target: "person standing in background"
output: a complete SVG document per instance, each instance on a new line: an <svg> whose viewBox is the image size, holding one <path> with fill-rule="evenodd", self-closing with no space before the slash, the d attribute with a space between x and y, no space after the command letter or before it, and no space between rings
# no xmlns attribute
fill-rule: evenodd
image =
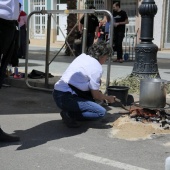
<svg viewBox="0 0 170 170"><path fill-rule="evenodd" d="M93 14L88 14L88 21L87 36L87 45L86 43L87 50L88 52L88 48L94 43L94 39L97 39L98 38L99 26L99 21L97 17ZM82 33L84 25L84 17L82 17L81 21L80 19L79 30L82 35ZM94 6L90 6L89 9L95 9L95 7Z"/></svg>
<svg viewBox="0 0 170 170"><path fill-rule="evenodd" d="M105 41L105 21L103 20L101 20L99 24L99 34L98 41Z"/></svg>
<svg viewBox="0 0 170 170"><path fill-rule="evenodd" d="M128 17L125 11L121 10L120 5L120 3L119 2L115 2L113 5L113 16L115 21L114 26L114 46L115 44L114 49L114 51L117 51L117 59L114 61L118 62L117 61L121 63L123 62L122 55L123 57L123 49L122 44L125 34L125 25L129 23L128 18Z"/></svg>
<svg viewBox="0 0 170 170"><path fill-rule="evenodd" d="M19 3L20 13L18 19L19 27L20 43L19 42L20 46L18 53L18 57L21 58L25 59L23 58L25 58L26 50L26 37L27 21L27 14L22 10L21 9L21 5L22 7L21 3Z"/></svg>
<svg viewBox="0 0 170 170"><path fill-rule="evenodd" d="M13 55L15 43L16 24L19 14L19 1L17 0L1 0L0 3L0 90L1 88L5 77L6 69L8 64L11 59L12 54ZM16 142L20 140L21 139L17 136L12 135L5 133L0 127L0 142Z"/></svg>
<svg viewBox="0 0 170 170"><path fill-rule="evenodd" d="M105 30L105 37L106 43L110 38L110 16L108 15L106 15L106 19Z"/></svg>

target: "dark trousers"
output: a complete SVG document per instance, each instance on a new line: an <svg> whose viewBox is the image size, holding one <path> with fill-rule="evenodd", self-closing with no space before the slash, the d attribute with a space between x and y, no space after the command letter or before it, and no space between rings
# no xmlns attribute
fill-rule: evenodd
<svg viewBox="0 0 170 170"><path fill-rule="evenodd" d="M20 40L19 39L20 43L19 42L20 46L18 53L18 57L21 58L25 58L26 50L26 26L24 25L20 28L19 32Z"/></svg>
<svg viewBox="0 0 170 170"><path fill-rule="evenodd" d="M8 63L12 65L12 67L17 67L19 63L18 53L19 47L19 30L16 29L15 34L15 42L13 56L12 54L11 61Z"/></svg>
<svg viewBox="0 0 170 170"><path fill-rule="evenodd" d="M124 37L124 33L122 32L116 32L118 33L114 33L114 51L117 51L117 58L118 60L122 59L123 53L123 49L122 44Z"/></svg>
<svg viewBox="0 0 170 170"><path fill-rule="evenodd" d="M82 43L80 44L74 44L75 55L76 57L80 55L82 52Z"/></svg>
<svg viewBox="0 0 170 170"><path fill-rule="evenodd" d="M86 52L88 52L88 48L91 47L94 41L95 33L87 33L87 37L86 48ZM80 52L82 52L82 46L81 44L81 48ZM83 42L83 39L82 40Z"/></svg>
<svg viewBox="0 0 170 170"><path fill-rule="evenodd" d="M89 47L92 46L92 45L94 41L95 33L87 33L87 51Z"/></svg>
<svg viewBox="0 0 170 170"><path fill-rule="evenodd" d="M16 25L15 21L11 21L5 20L0 18L0 88L2 87L3 79L4 81L7 66L11 59L11 57L13 54L15 42L14 40L15 38Z"/></svg>
<svg viewBox="0 0 170 170"><path fill-rule="evenodd" d="M64 92L56 90L54 90L53 93L53 97L58 107L63 110L68 112L70 117L75 118L78 120L87 119L96 120L104 117L106 113L106 109L102 107L102 106L98 104L93 101L80 97L76 95L73 95L69 92Z"/></svg>

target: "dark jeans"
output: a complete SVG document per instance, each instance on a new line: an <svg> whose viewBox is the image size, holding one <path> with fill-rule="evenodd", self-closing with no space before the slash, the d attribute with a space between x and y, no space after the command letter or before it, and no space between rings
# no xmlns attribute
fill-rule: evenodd
<svg viewBox="0 0 170 170"><path fill-rule="evenodd" d="M2 87L3 79L4 81L7 66L11 59L12 54L13 55L15 43L15 37L16 25L15 21L11 21L5 20L0 18L0 88Z"/></svg>
<svg viewBox="0 0 170 170"><path fill-rule="evenodd" d="M101 118L105 116L106 112L105 108L96 103L83 98L78 97L77 95L73 95L69 92L63 92L55 90L53 92L53 96L56 103L59 108L65 111L67 111L72 118L78 118L93 119L97 119Z"/></svg>
<svg viewBox="0 0 170 170"><path fill-rule="evenodd" d="M114 33L114 43L115 47L114 45L114 51L117 51L117 58L118 60L122 59L123 53L122 43L124 38L124 33L122 32L116 32L118 33Z"/></svg>

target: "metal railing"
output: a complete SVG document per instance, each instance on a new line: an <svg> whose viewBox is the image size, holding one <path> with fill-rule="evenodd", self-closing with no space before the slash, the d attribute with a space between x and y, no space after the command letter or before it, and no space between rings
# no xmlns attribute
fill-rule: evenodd
<svg viewBox="0 0 170 170"><path fill-rule="evenodd" d="M114 21L113 17L110 11L106 10L101 10L87 9L85 10L48 10L34 11L29 14L27 20L27 25L28 29L27 30L26 47L25 66L25 79L26 85L30 88L40 90L48 91L52 91L54 89L49 89L48 87L49 83L49 66L51 63L50 61L49 63L50 45L51 26L51 18L52 14L84 14L84 26L83 37L82 48L82 52L85 52L86 47L87 35L88 19L88 15L86 14L103 13L107 13L107 15L109 15L111 19L110 22L110 39L109 43L112 48L113 31L114 27L113 28ZM47 88L35 87L30 85L28 81L28 62L29 40L29 28L31 16L35 14L46 14L48 15L47 26L47 32L46 47L45 74L45 87L47 87ZM108 87L110 82L110 75L111 55L108 60L107 71L106 87ZM66 39L67 41L67 39L70 34L68 35L67 35ZM66 41L66 43L69 47L69 45Z"/></svg>

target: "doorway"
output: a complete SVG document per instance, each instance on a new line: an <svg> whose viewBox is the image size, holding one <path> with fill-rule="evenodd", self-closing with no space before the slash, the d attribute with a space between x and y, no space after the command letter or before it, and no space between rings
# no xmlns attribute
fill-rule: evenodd
<svg viewBox="0 0 170 170"><path fill-rule="evenodd" d="M57 31L56 36L56 40L59 41L65 41L65 38L67 34L67 15L65 14L56 14L56 24L57 22L56 29L56 33ZM60 0L57 0L56 9L59 10L66 10L67 8L67 4L65 3L61 3Z"/></svg>
<svg viewBox="0 0 170 170"><path fill-rule="evenodd" d="M46 28L46 16L43 14L35 14L34 16L33 14L33 19L32 24L33 30L32 34L33 32L33 37L36 39L43 39L45 38ZM46 0L32 0L30 7L31 7L31 11L38 11L45 10L46 8Z"/></svg>

